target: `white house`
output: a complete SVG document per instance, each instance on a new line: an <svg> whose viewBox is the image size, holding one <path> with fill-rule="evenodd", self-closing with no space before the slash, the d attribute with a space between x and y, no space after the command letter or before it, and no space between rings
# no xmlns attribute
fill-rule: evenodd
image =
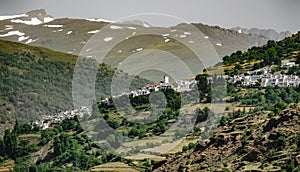
<svg viewBox="0 0 300 172"><path fill-rule="evenodd" d="M283 67L287 68L292 67L296 65L295 62L292 62L286 61L280 66Z"/></svg>

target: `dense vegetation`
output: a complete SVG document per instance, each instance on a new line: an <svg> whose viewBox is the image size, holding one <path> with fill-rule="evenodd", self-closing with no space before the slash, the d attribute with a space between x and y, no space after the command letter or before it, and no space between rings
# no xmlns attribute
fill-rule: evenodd
<svg viewBox="0 0 300 172"><path fill-rule="evenodd" d="M112 117L110 114L116 110L114 105L108 105L102 102L97 105L101 113L101 115L110 126L115 129L121 129L123 135L133 138L138 137L140 138L145 137L146 133L153 135L158 135L165 132L169 125L169 120L174 119L179 115L179 111L181 104L180 94L169 88L161 90L165 96L167 101L165 110L160 115L157 109L152 110L151 113L138 121L134 122L127 119L119 115L113 115L116 117ZM136 110L136 114L150 110L149 95L143 95L145 96L130 97L131 106ZM119 109L123 112L129 114L133 112L130 105L124 104L126 98L127 97L123 96L115 100L118 105L125 108L124 109ZM159 92L153 96L158 96L155 98L156 102L151 102L157 105L163 104L163 99L161 98ZM149 124L143 124L143 121L153 121Z"/></svg>
<svg viewBox="0 0 300 172"><path fill-rule="evenodd" d="M63 111L72 109L72 80L74 67L77 57L70 55L57 52L42 48L22 45L5 41L0 41L2 47L0 47L0 104L1 102L0 113L1 120L6 120L8 116L15 116L28 121L43 115L48 115L57 113ZM106 96L110 94L111 81L114 74L115 69L101 63L97 74L96 85L96 91L97 97ZM149 82L138 77L133 80L132 88L138 88Z"/></svg>
<svg viewBox="0 0 300 172"><path fill-rule="evenodd" d="M85 135L76 117L74 119L66 120L60 125L54 126L53 129L39 131L39 127L32 128L27 124L19 125L17 121L13 131L6 130L3 140L0 140L0 163L8 159L13 159L16 164L13 171L54 171L64 171L87 170L94 166L110 161L121 160L114 155L104 152ZM35 153L42 149L47 149L47 147L52 147L53 151L46 152L44 158L39 158L36 162L32 162ZM42 157L43 152L39 152L38 155Z"/></svg>

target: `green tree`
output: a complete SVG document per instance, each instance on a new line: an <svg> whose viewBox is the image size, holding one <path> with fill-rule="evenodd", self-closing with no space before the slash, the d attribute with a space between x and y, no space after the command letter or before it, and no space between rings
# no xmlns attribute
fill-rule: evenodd
<svg viewBox="0 0 300 172"><path fill-rule="evenodd" d="M300 53L299 53L296 58L296 64L300 64Z"/></svg>
<svg viewBox="0 0 300 172"><path fill-rule="evenodd" d="M6 154L5 149L5 144L3 140L0 140L0 156L5 156L5 152Z"/></svg>
<svg viewBox="0 0 300 172"><path fill-rule="evenodd" d="M20 134L20 128L18 120L16 120L15 123L13 131L17 134Z"/></svg>
<svg viewBox="0 0 300 172"><path fill-rule="evenodd" d="M4 139L5 147L5 151L8 156L14 159L15 157L15 153L17 146L17 136L15 132L14 131L10 132L10 130L5 130Z"/></svg>

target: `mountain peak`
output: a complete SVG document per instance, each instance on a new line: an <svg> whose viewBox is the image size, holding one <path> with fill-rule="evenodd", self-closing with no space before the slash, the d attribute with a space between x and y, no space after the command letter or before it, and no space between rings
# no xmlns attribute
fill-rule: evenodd
<svg viewBox="0 0 300 172"><path fill-rule="evenodd" d="M42 21L46 22L45 19L46 18L50 18L54 19L55 18L50 15L48 15L45 9L39 9L37 10L33 10L26 13L26 14L29 19L34 18L36 18Z"/></svg>
<svg viewBox="0 0 300 172"><path fill-rule="evenodd" d="M34 17L41 16L46 16L47 14L45 9L36 9L38 10L33 10L26 13L28 16L36 16Z"/></svg>
<svg viewBox="0 0 300 172"><path fill-rule="evenodd" d="M3 20L10 20L11 23L20 23L28 25L37 25L49 22L54 20L54 17L51 16L47 14L45 9L38 9L40 10L36 10L30 11L24 14L16 15L4 16L0 16L0 21Z"/></svg>

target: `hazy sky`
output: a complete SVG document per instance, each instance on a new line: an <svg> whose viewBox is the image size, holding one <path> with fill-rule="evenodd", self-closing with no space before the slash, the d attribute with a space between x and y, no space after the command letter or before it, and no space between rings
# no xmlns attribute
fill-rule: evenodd
<svg viewBox="0 0 300 172"><path fill-rule="evenodd" d="M271 28L280 31L284 31L289 30L294 33L300 30L300 9L300 0L183 0L106 0L88 0L84 1L74 0L0 0L0 15L17 14L29 11L34 9L38 9L42 8L46 9L49 14L57 18L61 17L78 18L82 18L95 17L110 20L114 20L131 15L142 13L160 13L167 14L181 18L189 22L198 22L211 25L218 25L222 27L229 28L237 26L245 27L249 28L253 27L264 28L266 29ZM157 17L154 22L161 24L167 21Z"/></svg>

